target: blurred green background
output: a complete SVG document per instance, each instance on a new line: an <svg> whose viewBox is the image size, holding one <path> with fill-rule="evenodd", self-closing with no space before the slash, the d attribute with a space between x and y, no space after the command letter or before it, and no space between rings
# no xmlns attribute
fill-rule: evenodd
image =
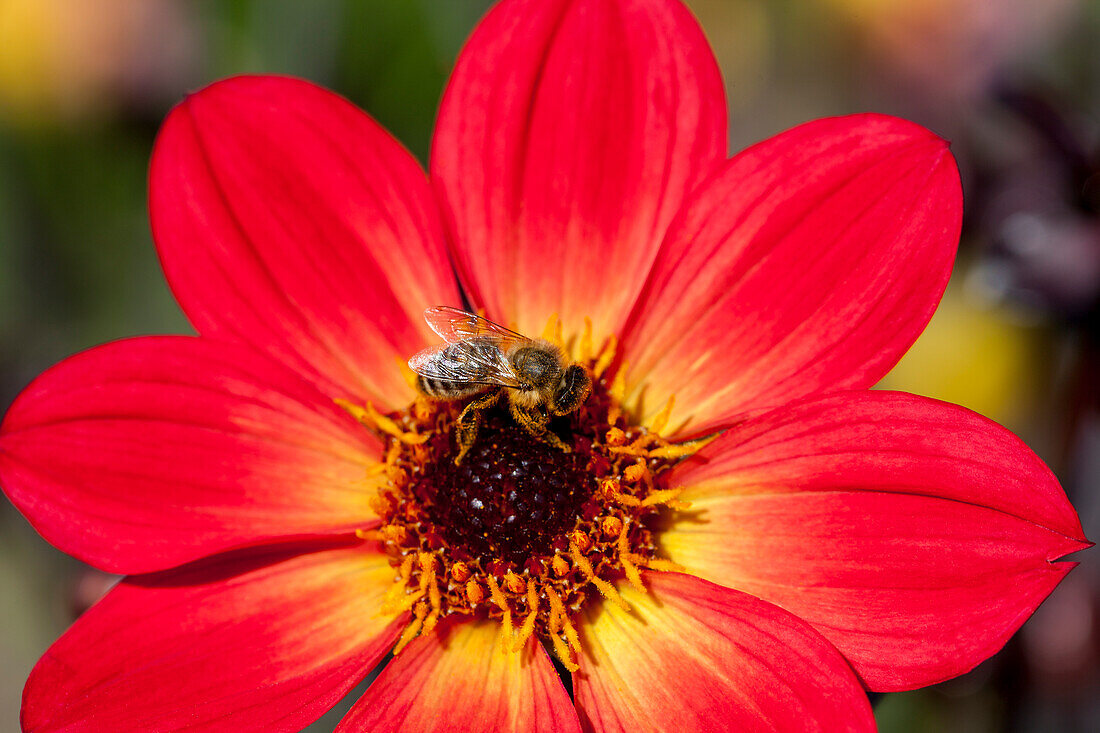
<svg viewBox="0 0 1100 733"><path fill-rule="evenodd" d="M1081 514L1088 537L1100 537L1100 326L1100 3L1087 0L688 0L716 50L728 88L731 151L811 118L868 110L908 116L952 140L963 174L967 205L961 254L947 297L924 337L882 385L961 403L1011 427L1055 469ZM453 61L466 36L489 3L482 0L0 0L0 411L40 370L74 352L125 335L189 331L160 275L145 216L145 173L157 125L180 96L215 79L244 71L298 74L336 90L367 110L426 162L436 105ZM926 690L875 697L876 713L883 731L1100 731L1100 573L1090 554L1070 576L1002 653L967 676ZM51 549L5 501L0 507L0 730L16 730L21 687L38 656L112 581ZM338 717L331 714L314 728L330 731Z"/></svg>

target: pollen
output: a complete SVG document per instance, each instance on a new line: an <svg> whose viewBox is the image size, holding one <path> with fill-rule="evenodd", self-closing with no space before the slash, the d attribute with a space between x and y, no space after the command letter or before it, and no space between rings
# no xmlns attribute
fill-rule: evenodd
<svg viewBox="0 0 1100 733"><path fill-rule="evenodd" d="M367 481L377 489L369 501L382 523L357 535L381 543L393 567L395 582L385 597L380 613L410 613L408 624L394 649L395 655L419 634L431 633L440 620L455 614L494 619L499 623L503 653L518 651L536 637L549 647L565 668L576 672L582 649L577 622L580 610L588 603L607 602L629 609L617 588L622 582L645 591L641 569L676 570L681 568L658 555L658 534L668 515L689 506L662 482L668 469L705 442L675 444L662 437L673 411L672 399L646 426L633 423L622 403L626 391L625 364L617 363L614 337L595 350L590 319L578 339L564 339L561 320L552 316L543 337L575 352L592 378L592 392L579 409L551 421L550 429L568 451L538 439L517 423L504 405L487 409L476 441L457 465L456 420L464 404L419 398L404 410L382 415L374 406L336 401L384 444L381 464L368 471Z"/></svg>

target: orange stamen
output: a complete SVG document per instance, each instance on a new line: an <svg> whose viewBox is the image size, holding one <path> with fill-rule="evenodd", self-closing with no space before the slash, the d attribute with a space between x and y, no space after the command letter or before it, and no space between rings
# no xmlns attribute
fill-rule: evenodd
<svg viewBox="0 0 1100 733"><path fill-rule="evenodd" d="M601 522L601 530L605 537L609 539L615 538L620 536L623 530L623 523L617 516L606 516Z"/></svg>
<svg viewBox="0 0 1100 733"><path fill-rule="evenodd" d="M534 632L535 624L538 618L539 602L539 597L535 587L534 583L528 584L527 594L528 613L521 628L518 636L512 648L513 651L520 651Z"/></svg>
<svg viewBox="0 0 1100 733"><path fill-rule="evenodd" d="M548 599L551 605L550 630L550 639L556 655L567 670L574 672L579 671L579 666L572 659L569 649L559 635L562 623L568 623L561 599L552 587L546 587ZM573 636L576 633L574 629Z"/></svg>
<svg viewBox="0 0 1100 733"><path fill-rule="evenodd" d="M580 340L578 356L581 363L586 363L591 360L592 352L592 320L587 316L584 317L584 329Z"/></svg>
<svg viewBox="0 0 1100 733"><path fill-rule="evenodd" d="M611 335L605 344L593 368L593 373L596 378L600 378L611 364L615 356L617 348L617 339L615 335Z"/></svg>
<svg viewBox="0 0 1100 733"><path fill-rule="evenodd" d="M511 592L517 594L521 594L525 592L526 588L525 580L510 570L506 574L503 583L505 588Z"/></svg>
<svg viewBox="0 0 1100 733"><path fill-rule="evenodd" d="M402 649L418 635L423 625L424 619L428 612L428 608L424 603L420 603L416 607L413 620L405 630L392 651L395 656L400 653Z"/></svg>
<svg viewBox="0 0 1100 733"><path fill-rule="evenodd" d="M633 561L628 542L629 531L627 526L623 525L616 544L617 551L619 560L628 579L632 586L642 592L646 592L639 570Z"/></svg>
<svg viewBox="0 0 1100 733"><path fill-rule="evenodd" d="M467 565L460 561L454 563L451 568L451 575L454 580L459 583L464 583L470 578L471 573Z"/></svg>
<svg viewBox="0 0 1100 733"><path fill-rule="evenodd" d="M625 611L630 611L629 605L625 602L611 583L597 576L590 562L581 552L575 543L570 543L570 549L572 558L577 566L586 577L587 581L595 586L604 597L613 602Z"/></svg>
<svg viewBox="0 0 1100 733"><path fill-rule="evenodd" d="M492 575L487 575L487 581L490 587L491 599L503 613L501 633L502 641L502 652L507 653L511 646L511 640L513 636L513 627L511 609L496 580Z"/></svg>

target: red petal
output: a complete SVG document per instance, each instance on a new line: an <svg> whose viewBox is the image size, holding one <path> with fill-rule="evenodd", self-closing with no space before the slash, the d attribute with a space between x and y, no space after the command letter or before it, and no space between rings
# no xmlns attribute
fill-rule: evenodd
<svg viewBox="0 0 1100 733"><path fill-rule="evenodd" d="M475 31L458 60L441 106L433 147L431 171L449 211L454 234L456 262L476 303L486 306L488 313L529 333L539 333L552 313L559 313L568 329L579 330L586 315L593 318L598 338L619 330L634 302L664 232L687 192L726 155L725 97L716 63L696 20L675 0L506 0L493 9Z"/></svg>
<svg viewBox="0 0 1100 733"><path fill-rule="evenodd" d="M698 434L753 409L779 405L818 391L870 387L886 373L922 331L940 299L950 273L961 225L960 177L944 142L924 129L899 119L874 114L810 122L746 150L695 192L670 230L640 301L623 350L635 395L645 395L641 412L650 415L662 409L671 394L677 395L671 424Z"/></svg>
<svg viewBox="0 0 1100 733"><path fill-rule="evenodd" d="M405 621L377 614L380 603L393 578L393 570L382 554L360 546L314 552L290 558L274 556L229 559L124 581L84 615L42 656L24 690L22 721L26 732L133 731L297 731L324 713L370 671L396 640Z"/></svg>
<svg viewBox="0 0 1100 733"><path fill-rule="evenodd" d="M767 414L731 430L676 469L670 481L693 507L660 538L670 557L701 577L757 595L805 619L842 651L872 690L897 690L922 686L960 675L996 652L1074 565L1051 561L1087 546L1077 517L1051 472L1010 432L963 408L905 394L864 391L809 400Z"/></svg>
<svg viewBox="0 0 1100 733"><path fill-rule="evenodd" d="M633 611L628 614L609 602L588 611L581 671L573 676L577 705L586 729L602 731L746 731L875 730L868 699L848 665L834 648L814 630L787 612L743 593L680 574L647 572L644 579L651 594L642 594L628 587L620 589Z"/></svg>
<svg viewBox="0 0 1100 733"><path fill-rule="evenodd" d="M0 428L0 486L43 536L59 548L105 570L122 573L156 571L234 547L280 539L350 531L376 521L366 505L365 469L376 462L380 446L365 430L313 386L248 348L189 337L153 337L111 343L72 357L43 374L14 403Z"/></svg>
<svg viewBox="0 0 1100 733"><path fill-rule="evenodd" d="M212 85L189 97L168 116L158 139L151 167L150 203L154 234L168 279L182 306L201 334L224 336L252 343L316 381L330 396L369 400L388 407L407 403L413 394L395 364L431 341L421 315L427 305L461 303L447 258L438 214L426 177L412 156L369 117L342 98L301 80L273 77L238 77Z"/></svg>
<svg viewBox="0 0 1100 733"><path fill-rule="evenodd" d="M499 645L501 624L452 616L439 624L435 631L422 634L397 655L339 725L338 733L361 731L449 731L456 732L580 731L579 722L568 695L544 651L533 637L522 652L503 654Z"/></svg>

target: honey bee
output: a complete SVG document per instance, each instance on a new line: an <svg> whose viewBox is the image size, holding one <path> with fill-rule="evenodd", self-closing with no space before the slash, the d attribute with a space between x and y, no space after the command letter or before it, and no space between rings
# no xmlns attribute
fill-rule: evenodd
<svg viewBox="0 0 1100 733"><path fill-rule="evenodd" d="M480 394L463 409L456 422L456 434L459 451L454 463L458 464L474 444L483 419L482 412L496 404L506 394L512 418L537 439L566 452L571 448L547 427L551 417L562 416L577 410L591 392L591 379L583 366L568 362L560 347L541 339L531 339L475 314L451 307L439 306L426 309L424 314L426 322L446 343L420 351L408 360L409 367L418 375L417 384L422 393L436 400L456 400Z"/></svg>

